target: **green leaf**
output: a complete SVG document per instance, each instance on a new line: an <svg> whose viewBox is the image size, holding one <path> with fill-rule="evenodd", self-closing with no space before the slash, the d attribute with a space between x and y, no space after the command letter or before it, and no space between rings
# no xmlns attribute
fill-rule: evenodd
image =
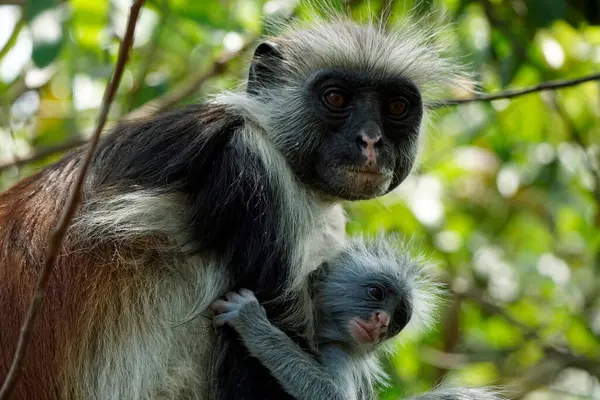
<svg viewBox="0 0 600 400"><path fill-rule="evenodd" d="M600 356L600 341L597 336L592 333L589 328L584 325L581 321L578 320L572 321L571 326L567 329L566 334L570 344L576 351L585 354L596 357Z"/></svg>
<svg viewBox="0 0 600 400"><path fill-rule="evenodd" d="M234 17L233 10L228 7L224 7L220 0L174 0L169 2L170 12L176 17L193 20L203 26L215 29L224 29L231 30L239 27Z"/></svg>
<svg viewBox="0 0 600 400"><path fill-rule="evenodd" d="M544 27L550 25L553 21L566 18L568 14L569 9L566 1L562 0L526 0L526 6L529 12L528 15L535 27Z"/></svg>
<svg viewBox="0 0 600 400"><path fill-rule="evenodd" d="M45 11L58 5L60 0L31 0L26 2L26 6L24 12L24 19L29 22L30 22L37 16L44 11Z"/></svg>
<svg viewBox="0 0 600 400"><path fill-rule="evenodd" d="M32 59L36 66L40 68L44 68L53 62L60 53L63 45L62 37L58 42L52 43L34 43L32 55Z"/></svg>
<svg viewBox="0 0 600 400"><path fill-rule="evenodd" d="M505 319L498 316L491 316L483 326L490 345L494 348L508 348L517 346L522 340L522 335L520 330Z"/></svg>

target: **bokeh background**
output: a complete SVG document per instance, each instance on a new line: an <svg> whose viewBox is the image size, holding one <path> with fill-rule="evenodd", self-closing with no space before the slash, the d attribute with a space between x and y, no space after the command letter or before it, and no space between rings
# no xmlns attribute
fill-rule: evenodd
<svg viewBox="0 0 600 400"><path fill-rule="evenodd" d="M424 153L414 174L395 192L379 200L349 204L350 233L398 232L409 237L436 262L449 291L435 330L405 342L386 364L393 385L382 390L381 399L393 399L402 394L424 391L441 382L505 386L512 398L541 399L600 399L600 171L600 95L597 80L557 91L538 92L510 100L483 101L438 109L430 120ZM63 152L85 142L96 122L103 93L117 56L119 42L124 33L130 2L123 0L0 0L0 191L60 157ZM473 74L484 93L536 85L545 81L586 76L600 71L600 0L449 0L431 1L391 0L350 1L333 2L335 7L348 9L355 17L389 12L392 22L410 13L423 16L423 24L445 13L453 28L443 36L456 46L450 50ZM246 73L249 50L265 29L265 18L309 17L306 7L284 0L148 0L138 22L133 50L109 118L114 121L122 117L150 115L234 86ZM465 98L469 93L447 93L447 98Z"/></svg>

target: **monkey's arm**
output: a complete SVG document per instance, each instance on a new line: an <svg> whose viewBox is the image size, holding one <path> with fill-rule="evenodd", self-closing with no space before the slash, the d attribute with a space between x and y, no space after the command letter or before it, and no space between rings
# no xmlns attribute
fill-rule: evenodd
<svg viewBox="0 0 600 400"><path fill-rule="evenodd" d="M215 323L218 327L227 324L231 326L238 332L251 355L259 360L279 382L290 395L299 400L347 400L341 388L319 362L309 355L283 332L267 319L265 312L252 292L243 289L238 293L230 293L226 295L228 301L220 300L215 301L211 307L216 314Z"/></svg>
<svg viewBox="0 0 600 400"><path fill-rule="evenodd" d="M497 393L489 389L477 388L449 388L445 389L439 389L406 399L407 400L503 400Z"/></svg>

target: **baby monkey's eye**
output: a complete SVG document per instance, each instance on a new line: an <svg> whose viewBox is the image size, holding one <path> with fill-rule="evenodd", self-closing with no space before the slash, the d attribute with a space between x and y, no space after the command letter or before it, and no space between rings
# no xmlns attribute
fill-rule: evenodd
<svg viewBox="0 0 600 400"><path fill-rule="evenodd" d="M373 285L368 287L368 292L371 297L378 301L383 301L385 297L385 291L382 287L375 285Z"/></svg>
<svg viewBox="0 0 600 400"><path fill-rule="evenodd" d="M402 329L408 324L411 315L406 310L402 309L402 310L396 312L393 316L393 321L397 329L401 330Z"/></svg>

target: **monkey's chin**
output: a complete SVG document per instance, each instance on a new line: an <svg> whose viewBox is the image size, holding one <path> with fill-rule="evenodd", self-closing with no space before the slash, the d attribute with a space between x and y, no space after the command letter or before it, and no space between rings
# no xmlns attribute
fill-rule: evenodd
<svg viewBox="0 0 600 400"><path fill-rule="evenodd" d="M388 192L393 177L393 173L381 172L358 171L344 168L337 168L329 174L325 180L323 189L332 196L346 200L365 200L381 196Z"/></svg>

